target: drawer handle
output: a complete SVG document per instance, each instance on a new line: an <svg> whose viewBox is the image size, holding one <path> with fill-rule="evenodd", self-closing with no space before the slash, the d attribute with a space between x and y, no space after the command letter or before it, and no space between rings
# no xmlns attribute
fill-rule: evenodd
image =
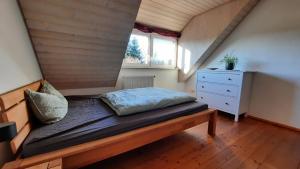
<svg viewBox="0 0 300 169"><path fill-rule="evenodd" d="M230 104L226 102L225 104L228 105Z"/></svg>
<svg viewBox="0 0 300 169"><path fill-rule="evenodd" d="M228 89L226 91L228 92L232 92Z"/></svg>
<svg viewBox="0 0 300 169"><path fill-rule="evenodd" d="M203 79L205 79L205 76L202 76Z"/></svg>
<svg viewBox="0 0 300 169"><path fill-rule="evenodd" d="M233 79L229 78L227 79L230 81Z"/></svg>
<svg viewBox="0 0 300 169"><path fill-rule="evenodd" d="M199 97L202 99L203 99L203 97Z"/></svg>
<svg viewBox="0 0 300 169"><path fill-rule="evenodd" d="M204 86L201 86L201 88L204 88Z"/></svg>

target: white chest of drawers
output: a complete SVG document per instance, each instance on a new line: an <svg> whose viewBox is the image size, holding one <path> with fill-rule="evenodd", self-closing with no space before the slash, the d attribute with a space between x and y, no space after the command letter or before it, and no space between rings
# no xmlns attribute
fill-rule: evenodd
<svg viewBox="0 0 300 169"><path fill-rule="evenodd" d="M203 101L201 102L207 103L210 108L214 108L235 115L235 121L239 121L238 120L239 115L247 112L248 110L251 91L252 81L252 72L232 71L222 71L198 70L197 75L196 92L198 100Z"/></svg>

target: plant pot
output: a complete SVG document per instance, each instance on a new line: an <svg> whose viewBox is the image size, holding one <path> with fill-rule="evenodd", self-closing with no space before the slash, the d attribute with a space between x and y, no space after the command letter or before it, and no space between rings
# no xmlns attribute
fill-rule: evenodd
<svg viewBox="0 0 300 169"><path fill-rule="evenodd" d="M233 70L235 66L235 64L233 63L226 63L225 65L225 69L228 70Z"/></svg>

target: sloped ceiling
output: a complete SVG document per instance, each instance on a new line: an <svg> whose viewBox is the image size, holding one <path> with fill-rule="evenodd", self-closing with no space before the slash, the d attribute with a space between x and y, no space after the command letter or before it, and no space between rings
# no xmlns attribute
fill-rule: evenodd
<svg viewBox="0 0 300 169"><path fill-rule="evenodd" d="M34 49L37 55L44 78L49 81L56 87L60 89L89 88L98 87L113 87L116 83L130 34L133 27L140 4L140 0L19 0L20 7L24 17L30 36L32 40Z"/></svg>
<svg viewBox="0 0 300 169"><path fill-rule="evenodd" d="M138 14L137 18L137 22L149 25L167 29L175 31L182 31L186 24L195 16L216 7L233 0L142 0Z"/></svg>

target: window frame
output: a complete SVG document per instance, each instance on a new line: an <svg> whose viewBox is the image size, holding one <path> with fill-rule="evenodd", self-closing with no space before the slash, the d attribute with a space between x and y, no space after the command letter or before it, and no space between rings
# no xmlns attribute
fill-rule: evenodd
<svg viewBox="0 0 300 169"><path fill-rule="evenodd" d="M123 59L122 68L135 68L160 69L176 69L177 67L177 61L178 39L176 38L164 36L160 35L156 33L145 33L134 28L130 35L134 34L137 35L147 36L149 41L148 44L149 44L148 49L147 64L141 64L125 63ZM153 38L164 39L172 41L175 43L175 57L175 61L174 65L165 65L151 64L151 59L153 56Z"/></svg>

